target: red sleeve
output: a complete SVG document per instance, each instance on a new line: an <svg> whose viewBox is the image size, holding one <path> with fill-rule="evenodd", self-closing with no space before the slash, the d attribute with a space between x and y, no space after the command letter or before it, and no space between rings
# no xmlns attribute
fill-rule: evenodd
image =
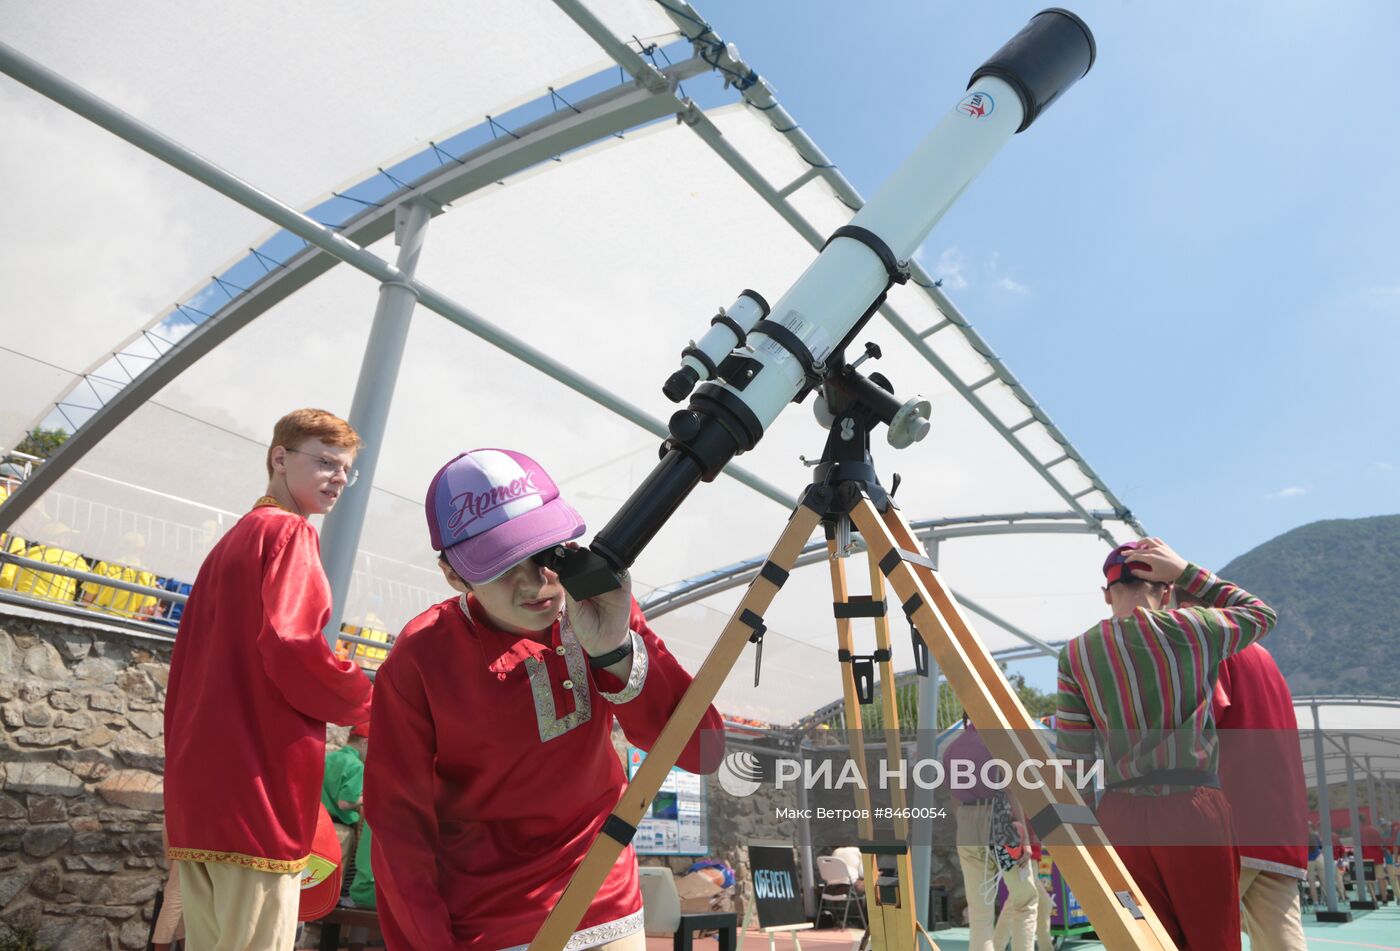
<svg viewBox="0 0 1400 951"><path fill-rule="evenodd" d="M638 695L624 703L611 703L611 708L630 743L648 751L656 740L692 681L690 676L649 627L638 605L634 602L629 626L642 640L647 654L645 680ZM719 713L711 703L675 765L692 773L707 774L717 770L724 753L724 727ZM606 693L619 693L627 685L607 671L595 669L593 675L599 688ZM639 658L633 657L634 669Z"/></svg>
<svg viewBox="0 0 1400 951"><path fill-rule="evenodd" d="M1228 728L1230 725L1227 713L1231 706L1230 696L1232 683L1231 673L1233 660L1236 655L1232 655L1218 666L1218 678L1214 687L1212 699L1212 714L1217 726L1221 728Z"/></svg>
<svg viewBox="0 0 1400 951"><path fill-rule="evenodd" d="M401 687L392 658L378 672L366 764L364 793L366 822L372 831L371 849L378 905L387 910L411 949L447 949L456 947L447 906L440 894L437 870L438 825L435 808L435 734L425 694L411 666Z"/></svg>
<svg viewBox="0 0 1400 951"><path fill-rule="evenodd" d="M258 648L265 671L289 703L308 717L331 723L354 726L369 719L371 683L354 663L336 659L322 632L330 617L331 602L319 555L319 547L314 530L309 524L297 519L276 543L264 569L261 590L263 621L258 637Z"/></svg>

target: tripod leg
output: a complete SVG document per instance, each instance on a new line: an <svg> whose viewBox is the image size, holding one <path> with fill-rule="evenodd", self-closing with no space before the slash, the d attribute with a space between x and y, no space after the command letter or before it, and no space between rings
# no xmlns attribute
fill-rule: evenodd
<svg viewBox="0 0 1400 951"><path fill-rule="evenodd" d="M901 600L905 610L973 720L992 754L1017 768L1029 760L1047 764L1054 759L1047 743L992 657L979 640L936 571L931 568L913 532L894 507L882 514L863 496L849 516ZM1010 788L1034 826L1045 831L1042 837L1107 948L1175 949L1175 945L1147 903L1074 787L1063 783L1041 782L1036 789L1019 782Z"/></svg>
<svg viewBox="0 0 1400 951"><path fill-rule="evenodd" d="M873 659L879 664L881 717L885 743L886 768L902 776L899 724L885 600L884 578L876 561L867 558L871 593L868 599L854 599L849 595L845 570L846 559L837 557L837 540L828 537L828 544L839 648L851 659L842 671L848 743L864 783L856 792L861 838L869 843L875 839L874 815L866 757L862 717L855 693L854 660L851 617L868 616L874 621L876 649ZM865 871L865 936L883 951L913 951L916 944L917 913L913 893L912 865L907 847L909 826L902 782L891 785L891 810L894 826L894 841L884 846L893 850L903 845L903 851L892 856L897 885L892 890L880 888L882 858L888 863L889 855L862 854Z"/></svg>
<svg viewBox="0 0 1400 951"><path fill-rule="evenodd" d="M607 822L529 946L529 951L562 951L647 809L754 632L744 619L746 615L762 616L783 583L762 572L750 586L648 754L625 790ZM768 561L782 571L775 576L783 580L822 518L816 510L801 504L794 512L770 554ZM617 830L618 838L607 830Z"/></svg>

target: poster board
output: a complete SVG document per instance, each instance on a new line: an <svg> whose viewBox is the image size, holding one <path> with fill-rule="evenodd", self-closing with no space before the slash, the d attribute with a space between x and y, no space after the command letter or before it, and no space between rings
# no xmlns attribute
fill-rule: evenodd
<svg viewBox="0 0 1400 951"><path fill-rule="evenodd" d="M759 926L764 929L781 928L807 924L800 877L796 865L794 847L791 842L754 840L748 844L748 856Z"/></svg>
<svg viewBox="0 0 1400 951"><path fill-rule="evenodd" d="M674 856L704 856L708 854L708 825L707 802L704 777L672 767L638 826L632 844L638 855ZM629 781L646 757L646 751L629 746L627 752L627 774Z"/></svg>

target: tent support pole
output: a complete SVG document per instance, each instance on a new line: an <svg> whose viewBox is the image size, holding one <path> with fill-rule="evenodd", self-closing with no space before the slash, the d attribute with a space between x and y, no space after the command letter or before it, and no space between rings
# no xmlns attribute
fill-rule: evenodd
<svg viewBox="0 0 1400 951"><path fill-rule="evenodd" d="M351 406L349 421L363 441L355 462L361 476L354 486L347 487L334 510L327 516L322 531L322 560L332 592L332 614L323 633L333 650L339 636L368 505L387 428L387 422L418 294L405 282L413 278L426 235L428 220L441 209L425 199L399 205L396 216L395 240L399 247L396 266L403 279L382 283Z"/></svg>

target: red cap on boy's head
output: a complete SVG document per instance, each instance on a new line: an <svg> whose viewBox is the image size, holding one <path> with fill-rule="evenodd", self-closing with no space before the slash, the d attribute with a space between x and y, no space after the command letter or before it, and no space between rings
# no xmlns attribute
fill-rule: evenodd
<svg viewBox="0 0 1400 951"><path fill-rule="evenodd" d="M364 722L353 727L350 733L350 737L360 737L368 739L369 735L369 721Z"/></svg>
<svg viewBox="0 0 1400 951"><path fill-rule="evenodd" d="M1116 547L1111 551L1103 565L1103 571L1109 585L1122 581L1140 580L1131 574L1130 569L1148 570L1150 566L1144 562L1129 560L1127 553L1142 547L1144 543L1137 541L1122 544Z"/></svg>

